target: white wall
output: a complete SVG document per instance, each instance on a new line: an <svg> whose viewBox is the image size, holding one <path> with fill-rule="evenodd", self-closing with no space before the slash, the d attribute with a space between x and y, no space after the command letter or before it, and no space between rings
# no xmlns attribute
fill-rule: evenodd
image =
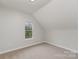
<svg viewBox="0 0 79 59"><path fill-rule="evenodd" d="M30 15L26 15L24 14L13 10L9 10L4 8L0 8L0 52L2 52L6 51L20 47L26 46L31 43L32 45L32 43L41 42L43 38L43 35L42 37L43 33L43 30L39 23ZM33 25L33 38L31 39L25 39L25 35L24 37L25 33L25 30L24 32L25 26L25 21L28 20L32 20L33 24L32 27Z"/></svg>
<svg viewBox="0 0 79 59"><path fill-rule="evenodd" d="M42 8L41 8L35 13L34 14L34 15L36 18L42 25L46 30L47 31L46 36L47 42L49 42L53 44L55 44L61 46L62 46L71 50L77 51L77 29L76 31L77 27L78 23L77 25L78 19L78 13L77 15L78 11L77 12L78 8L77 5L78 1L76 0L51 0L51 2L47 4L47 5Z"/></svg>
<svg viewBox="0 0 79 59"><path fill-rule="evenodd" d="M78 1L76 0L51 0L51 2L47 4L47 5L42 8L41 8L35 13L34 14L34 15L36 18L42 25L47 31L51 29L65 29L63 28L67 29L70 29L77 28L78 23L77 25L78 19L78 6L77 8L78 3L77 5Z"/></svg>
<svg viewBox="0 0 79 59"><path fill-rule="evenodd" d="M58 46L61 47L71 50L74 52L75 52L79 51L77 49L77 41L78 43L77 32L79 32L75 29L60 29L58 30L54 30L48 31L46 36L47 42L49 42L50 43Z"/></svg>

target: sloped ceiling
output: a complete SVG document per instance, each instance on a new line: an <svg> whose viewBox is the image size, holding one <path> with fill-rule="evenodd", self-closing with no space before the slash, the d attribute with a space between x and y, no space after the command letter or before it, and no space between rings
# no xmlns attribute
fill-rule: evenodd
<svg viewBox="0 0 79 59"><path fill-rule="evenodd" d="M32 2L29 0L0 0L0 6L6 6L4 7L14 8L14 9L22 11L26 13L31 13L32 15L32 12L34 16L46 30L48 30L52 29L50 30L55 29L77 29L77 0L36 0L33 2Z"/></svg>
<svg viewBox="0 0 79 59"><path fill-rule="evenodd" d="M26 13L33 13L37 11L39 9L50 1L51 0L36 0L33 2L30 0L0 0L0 6L3 5L1 6L8 7L14 9L19 10Z"/></svg>
<svg viewBox="0 0 79 59"><path fill-rule="evenodd" d="M36 18L43 26L46 30L48 30L52 29L50 30L55 29L77 29L77 0L52 0L51 2L39 10L38 12L34 13L34 15Z"/></svg>

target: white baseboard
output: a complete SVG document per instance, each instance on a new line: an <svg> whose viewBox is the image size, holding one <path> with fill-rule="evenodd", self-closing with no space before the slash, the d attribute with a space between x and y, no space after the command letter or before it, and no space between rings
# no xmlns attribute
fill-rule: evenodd
<svg viewBox="0 0 79 59"><path fill-rule="evenodd" d="M39 44L44 43L40 41L41 42L36 42L29 44L25 46L20 47L9 50L4 51L0 52L0 55L5 54L11 52L18 50L29 47Z"/></svg>
<svg viewBox="0 0 79 59"><path fill-rule="evenodd" d="M43 42L37 42L30 44L29 44L25 46L20 47L13 49L5 51L0 52L0 55L11 52L25 48L39 44L45 43L59 47L70 51L74 53L78 53L78 52L69 48L61 46L61 45L56 44L45 41L41 41Z"/></svg>
<svg viewBox="0 0 79 59"><path fill-rule="evenodd" d="M65 49L70 51L74 53L79 53L77 51L66 47L64 47L61 45L60 45L53 43L44 41L44 42L49 44L52 45Z"/></svg>

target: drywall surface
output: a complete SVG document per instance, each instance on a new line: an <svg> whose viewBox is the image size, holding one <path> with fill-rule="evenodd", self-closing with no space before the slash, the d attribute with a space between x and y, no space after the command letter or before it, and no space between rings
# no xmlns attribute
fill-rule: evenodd
<svg viewBox="0 0 79 59"><path fill-rule="evenodd" d="M46 35L47 39L47 42L61 47L64 48L71 50L74 52L77 52L78 51L77 48L78 50L77 45L78 40L77 35L78 35L77 32L79 32L75 29L62 29L60 30L52 30L48 32L47 33L47 37Z"/></svg>
<svg viewBox="0 0 79 59"><path fill-rule="evenodd" d="M78 19L78 5L77 7L78 3L77 5L78 1L79 0L51 0L51 2L47 4L47 5L42 8L41 8L35 13L34 14L34 15L36 18L43 26L46 30L55 29L62 29L60 28L65 29L63 28L67 29L70 29L77 28L78 23L77 25Z"/></svg>
<svg viewBox="0 0 79 59"><path fill-rule="evenodd" d="M2 52L13 49L20 47L27 46L28 44L32 44L37 42L41 42L43 38L42 34L43 36L43 29L42 28L36 20L32 17L30 16L32 15L27 15L16 11L3 8L0 8L0 52ZM27 20L31 20L33 25L32 24L33 32L33 37L30 39L25 39L25 21Z"/></svg>

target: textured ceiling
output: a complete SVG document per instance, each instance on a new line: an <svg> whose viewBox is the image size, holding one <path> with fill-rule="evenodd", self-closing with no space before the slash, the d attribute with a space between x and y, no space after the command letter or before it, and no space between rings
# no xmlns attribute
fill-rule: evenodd
<svg viewBox="0 0 79 59"><path fill-rule="evenodd" d="M51 0L36 0L33 2L32 2L29 0L0 0L0 5L7 7L17 9L15 10L20 10L27 13L34 13L35 12L46 4Z"/></svg>
<svg viewBox="0 0 79 59"><path fill-rule="evenodd" d="M77 29L77 19L78 21L77 17L78 19L77 15L78 11L77 10L77 0L52 0L51 2L39 10L38 9L38 13L37 11L34 15L36 18L43 26L46 30L59 29Z"/></svg>

